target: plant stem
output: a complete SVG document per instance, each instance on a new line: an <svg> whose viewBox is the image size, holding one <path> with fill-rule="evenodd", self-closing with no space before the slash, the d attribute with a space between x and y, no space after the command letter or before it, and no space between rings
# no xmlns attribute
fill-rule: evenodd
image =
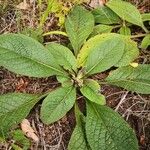
<svg viewBox="0 0 150 150"><path fill-rule="evenodd" d="M131 38L137 38L146 36L148 34L140 34L136 35L132 35Z"/></svg>
<svg viewBox="0 0 150 150"><path fill-rule="evenodd" d="M97 82L101 85L102 83L102 85L109 84L105 81L101 81L101 80Z"/></svg>
<svg viewBox="0 0 150 150"><path fill-rule="evenodd" d="M119 28L123 25L117 25L112 28L114 29Z"/></svg>
<svg viewBox="0 0 150 150"><path fill-rule="evenodd" d="M143 25L142 27L145 32L148 33L149 33L148 29Z"/></svg>
<svg viewBox="0 0 150 150"><path fill-rule="evenodd" d="M41 36L45 36L49 35L56 34L62 35L68 37L68 36L65 32L59 31L51 31L46 33L45 33Z"/></svg>

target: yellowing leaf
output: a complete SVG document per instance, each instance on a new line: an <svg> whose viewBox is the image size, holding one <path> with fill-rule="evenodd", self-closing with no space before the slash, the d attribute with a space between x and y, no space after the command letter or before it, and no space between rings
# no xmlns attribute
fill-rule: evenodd
<svg viewBox="0 0 150 150"><path fill-rule="evenodd" d="M131 66L135 68L138 67L138 63L130 63Z"/></svg>
<svg viewBox="0 0 150 150"><path fill-rule="evenodd" d="M94 37L91 38L86 42L85 43L81 49L77 57L77 64L78 68L79 68L84 65L88 56L91 52L95 46L95 45L100 44L104 42L109 39L113 38L114 37L118 37L118 35L114 33L110 33L112 34L104 34L98 35Z"/></svg>

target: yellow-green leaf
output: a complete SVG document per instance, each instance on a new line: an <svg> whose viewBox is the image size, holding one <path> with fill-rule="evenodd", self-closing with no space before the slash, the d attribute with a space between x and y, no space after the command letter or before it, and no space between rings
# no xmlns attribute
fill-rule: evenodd
<svg viewBox="0 0 150 150"><path fill-rule="evenodd" d="M141 48L146 49L147 49L150 44L150 34L146 35L143 39L141 44Z"/></svg>
<svg viewBox="0 0 150 150"><path fill-rule="evenodd" d="M119 67L123 66L127 66L128 65L132 62L137 58L138 58L139 54L139 50L137 46L137 43L130 39L130 37L122 36L122 39L125 44L124 53L121 59L119 60L115 66Z"/></svg>
<svg viewBox="0 0 150 150"><path fill-rule="evenodd" d="M110 68L116 64L121 58L124 52L124 47L125 45L121 38L119 34L102 34L94 37L87 41L81 50L81 52L77 59L78 63L78 66L84 66L86 71L86 75L90 75L104 71Z"/></svg>
<svg viewBox="0 0 150 150"><path fill-rule="evenodd" d="M131 35L131 31L129 27L124 26L119 29L119 33L123 35Z"/></svg>
<svg viewBox="0 0 150 150"><path fill-rule="evenodd" d="M108 40L114 38L112 37L119 38L119 35L114 33L109 33L111 34L104 34L98 35L94 37L91 38L86 42L85 43L81 49L77 57L77 67L79 68L84 65L88 56L93 50L94 49L97 47L95 46L99 44L99 45Z"/></svg>
<svg viewBox="0 0 150 150"><path fill-rule="evenodd" d="M150 13L145 13L140 15L142 15L142 20L145 21L150 21Z"/></svg>
<svg viewBox="0 0 150 150"><path fill-rule="evenodd" d="M121 18L124 20L125 20L133 24L143 27L143 23L141 15L137 8L133 5L131 3L120 0L109 0L111 1L107 1L109 2L105 4L112 10Z"/></svg>

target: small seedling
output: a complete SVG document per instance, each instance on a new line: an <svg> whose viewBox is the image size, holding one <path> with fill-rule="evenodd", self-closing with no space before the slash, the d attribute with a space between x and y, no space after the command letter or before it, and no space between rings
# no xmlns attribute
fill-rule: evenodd
<svg viewBox="0 0 150 150"><path fill-rule="evenodd" d="M14 93L2 95L0 97L0 136L5 137L11 127L19 123L28 115L30 111L38 101L44 98L41 108L40 116L42 121L47 124L50 124L55 122L62 118L74 106L76 119L76 126L71 137L68 147L69 150L138 150L138 143L134 132L119 114L110 108L106 106L105 96L100 92L101 84L109 84L118 86L130 91L132 91L144 94L150 94L150 64L143 64L131 63L139 56L139 51L135 42L132 40L130 35L123 35L115 33L104 33L93 36L94 20L93 14L80 6L75 6L66 19L65 24L66 31L72 46L72 52L69 48L59 44L53 43L44 46L32 38L19 34L8 34L0 36L0 65L15 73L38 78L56 75L57 79L61 84L61 86L54 90L40 95L35 95L19 93ZM77 93L83 95L86 105L86 109L85 114L81 112L78 106ZM111 70L111 71L106 79L99 81L92 79L93 74ZM116 13L121 15L112 21L121 20L124 11L118 12L118 9L114 9L115 5L110 2L107 5ZM125 14L124 19L130 22L138 25L145 29L145 28L140 19L138 22L138 14L136 17L136 22L130 20ZM112 67L117 69L112 69Z"/></svg>

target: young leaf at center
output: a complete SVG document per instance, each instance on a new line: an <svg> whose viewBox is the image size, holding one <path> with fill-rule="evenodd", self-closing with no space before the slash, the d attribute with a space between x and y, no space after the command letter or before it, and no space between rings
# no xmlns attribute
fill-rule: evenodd
<svg viewBox="0 0 150 150"><path fill-rule="evenodd" d="M105 105L106 103L105 97L101 94L100 93L100 85L95 81L91 79L86 79L83 84L83 85L80 90L83 95L88 99L91 101L101 105Z"/></svg>

